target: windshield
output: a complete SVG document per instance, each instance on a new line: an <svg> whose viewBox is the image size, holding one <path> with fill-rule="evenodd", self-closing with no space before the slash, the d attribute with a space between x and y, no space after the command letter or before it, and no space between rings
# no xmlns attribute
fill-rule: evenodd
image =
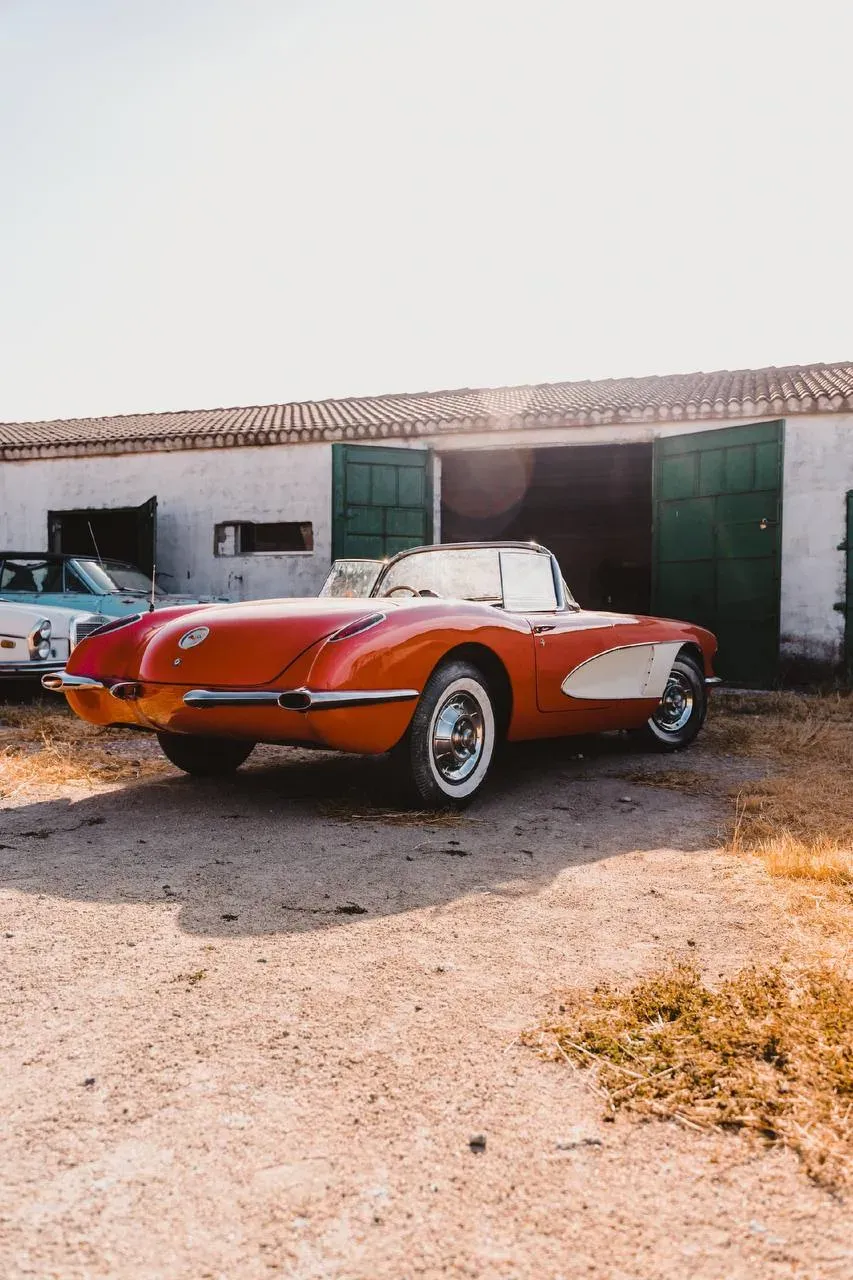
<svg viewBox="0 0 853 1280"><path fill-rule="evenodd" d="M495 547L446 548L438 547L425 549L391 564L381 578L376 594L380 596L395 595L401 597L414 594L497 603L502 602L499 550Z"/></svg>
<svg viewBox="0 0 853 1280"><path fill-rule="evenodd" d="M81 559L77 562L83 571L93 582L98 592L106 594L110 593L150 595L152 588L151 579L143 572L129 565L112 561L100 562L93 560Z"/></svg>
<svg viewBox="0 0 853 1280"><path fill-rule="evenodd" d="M381 576L373 593L377 597L425 596L467 600L499 605L510 611L524 612L553 611L559 607L554 576L554 562L550 554L533 548L510 546L472 546L462 547L435 547L423 548L392 562Z"/></svg>
<svg viewBox="0 0 853 1280"><path fill-rule="evenodd" d="M376 560L340 560L334 562L328 576L319 593L321 597L341 597L364 598L369 597L385 562Z"/></svg>

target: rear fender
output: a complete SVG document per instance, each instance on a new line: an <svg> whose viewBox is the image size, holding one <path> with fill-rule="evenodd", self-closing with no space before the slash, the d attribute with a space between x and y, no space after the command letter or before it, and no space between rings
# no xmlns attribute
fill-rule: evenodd
<svg viewBox="0 0 853 1280"><path fill-rule="evenodd" d="M461 657L472 651L472 646L487 650L503 665L509 681L513 714L536 704L531 627L524 619L502 614L498 623L485 622L482 608L447 617L446 607L440 617L429 616L426 608L388 615L381 624L343 640L328 639L318 648L305 683L313 690L415 690L419 696L438 665L459 650ZM369 710L379 751L389 750L405 735L417 705L417 699L374 707ZM317 732L330 745L351 750L350 726L363 718L350 710L310 713ZM291 669L286 674L288 687L295 687Z"/></svg>

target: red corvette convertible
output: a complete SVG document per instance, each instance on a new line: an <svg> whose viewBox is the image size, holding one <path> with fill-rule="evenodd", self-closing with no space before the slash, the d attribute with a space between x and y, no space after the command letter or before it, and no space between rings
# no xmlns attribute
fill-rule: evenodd
<svg viewBox="0 0 853 1280"><path fill-rule="evenodd" d="M77 714L98 725L133 725L154 731L167 758L189 774L214 775L236 770L259 741L365 753L393 752L403 761L422 805L453 808L469 802L486 780L497 742L613 730L638 730L664 751L686 747L706 718L706 686L716 682L712 667L716 638L703 628L678 621L584 610L572 599L553 554L539 546L520 542L417 547L385 562L337 562L321 597L179 607L114 620L79 643L63 672L43 677L45 687L62 691Z"/></svg>

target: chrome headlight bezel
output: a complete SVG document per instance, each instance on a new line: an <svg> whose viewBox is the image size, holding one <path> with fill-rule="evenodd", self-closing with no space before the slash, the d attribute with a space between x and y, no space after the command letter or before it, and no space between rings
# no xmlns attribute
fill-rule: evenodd
<svg viewBox="0 0 853 1280"><path fill-rule="evenodd" d="M51 646L50 641L52 633L52 624L49 618L42 618L35 625L27 637L27 642L30 659L34 661L43 661L51 656Z"/></svg>

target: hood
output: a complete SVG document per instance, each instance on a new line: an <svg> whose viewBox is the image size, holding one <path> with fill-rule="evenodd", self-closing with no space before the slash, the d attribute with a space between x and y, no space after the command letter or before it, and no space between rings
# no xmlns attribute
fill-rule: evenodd
<svg viewBox="0 0 853 1280"><path fill-rule="evenodd" d="M152 634L143 654L138 677L144 681L211 687L257 687L274 681L306 649L359 618L378 611L374 600L300 598L208 606L187 612L164 623ZM206 629L207 634L189 648L181 647L180 640L195 629ZM383 613L391 602L383 601Z"/></svg>

